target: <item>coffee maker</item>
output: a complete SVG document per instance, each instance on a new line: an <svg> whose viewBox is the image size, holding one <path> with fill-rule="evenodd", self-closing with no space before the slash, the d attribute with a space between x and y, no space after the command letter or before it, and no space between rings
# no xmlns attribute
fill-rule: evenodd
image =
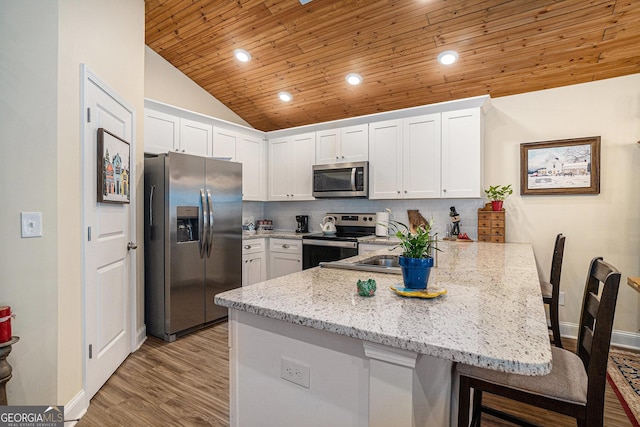
<svg viewBox="0 0 640 427"><path fill-rule="evenodd" d="M298 215L296 216L297 226L296 233L305 233L309 232L308 223L309 225L309 219L308 215Z"/></svg>

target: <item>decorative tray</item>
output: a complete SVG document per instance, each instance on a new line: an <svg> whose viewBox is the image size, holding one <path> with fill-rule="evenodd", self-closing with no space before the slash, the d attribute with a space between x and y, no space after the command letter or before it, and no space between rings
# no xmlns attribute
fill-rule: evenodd
<svg viewBox="0 0 640 427"><path fill-rule="evenodd" d="M411 297L429 299L438 297L447 293L447 290L443 288L430 289L428 288L424 290L413 289L405 288L402 283L400 283L390 286L390 289L394 291L398 295L406 297Z"/></svg>

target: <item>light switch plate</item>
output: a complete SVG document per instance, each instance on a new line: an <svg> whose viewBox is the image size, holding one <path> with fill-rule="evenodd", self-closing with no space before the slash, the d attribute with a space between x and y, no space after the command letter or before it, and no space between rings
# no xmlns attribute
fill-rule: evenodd
<svg viewBox="0 0 640 427"><path fill-rule="evenodd" d="M42 212L21 212L21 234L23 238L36 237L42 237Z"/></svg>

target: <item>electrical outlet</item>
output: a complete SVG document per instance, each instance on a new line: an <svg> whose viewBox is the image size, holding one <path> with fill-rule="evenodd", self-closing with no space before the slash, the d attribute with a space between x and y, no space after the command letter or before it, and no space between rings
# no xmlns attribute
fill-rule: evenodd
<svg viewBox="0 0 640 427"><path fill-rule="evenodd" d="M281 357L281 368L280 377L286 380L307 388L310 388L310 366L306 364L285 357Z"/></svg>
<svg viewBox="0 0 640 427"><path fill-rule="evenodd" d="M560 292L559 294L558 303L560 306L564 306L565 304L565 294L564 292Z"/></svg>

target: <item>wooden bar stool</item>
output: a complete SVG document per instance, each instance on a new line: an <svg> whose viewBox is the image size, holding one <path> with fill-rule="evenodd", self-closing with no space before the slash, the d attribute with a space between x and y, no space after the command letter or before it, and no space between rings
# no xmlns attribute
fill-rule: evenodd
<svg viewBox="0 0 640 427"><path fill-rule="evenodd" d="M546 376L527 376L512 374L461 364L456 365L456 372L460 377L458 423L458 427L469 427L470 393L474 389L473 408L471 426L480 426L482 411L521 426L534 426L534 424L502 411L482 405L482 393L487 392L576 418L579 427L602 427L603 423L607 364L621 272L599 258L594 258L591 262L584 291L576 353L557 347L552 347L552 371Z"/></svg>
<svg viewBox="0 0 640 427"><path fill-rule="evenodd" d="M560 282L563 259L564 247L566 238L560 232L556 237L551 267L550 282L540 281L541 290L543 302L549 306L549 310L550 324L549 328L552 332L553 338L553 343L556 347L563 348L560 334L558 313L559 307Z"/></svg>

